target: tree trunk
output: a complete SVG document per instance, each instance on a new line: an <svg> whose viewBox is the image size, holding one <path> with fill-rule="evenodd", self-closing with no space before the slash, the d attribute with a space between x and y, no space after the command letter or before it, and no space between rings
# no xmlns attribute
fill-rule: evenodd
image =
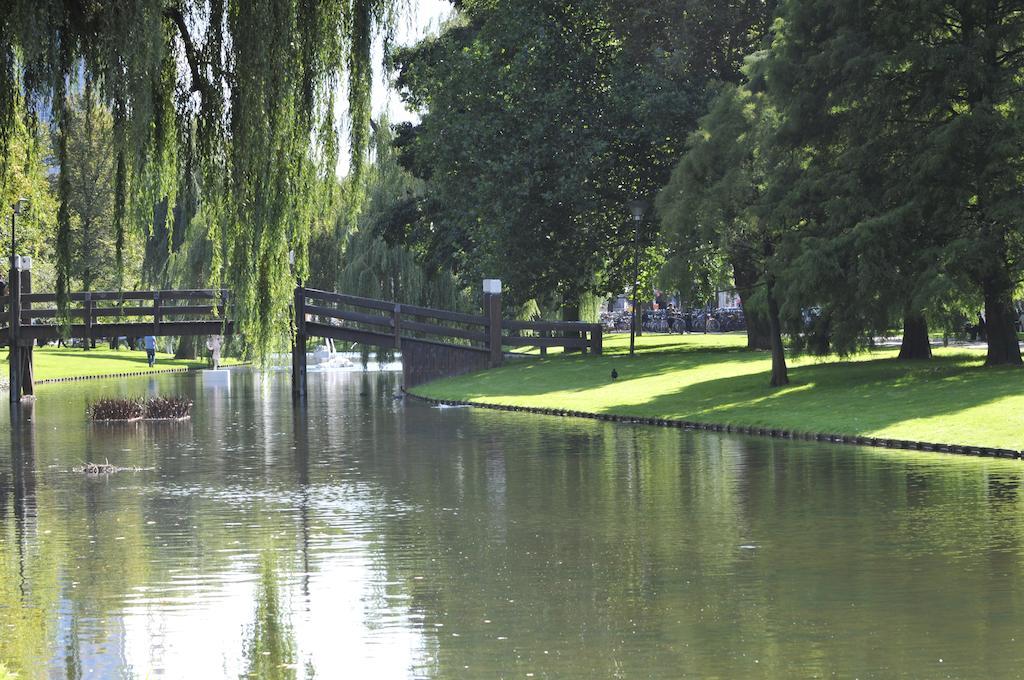
<svg viewBox="0 0 1024 680"><path fill-rule="evenodd" d="M921 313L907 310L904 315L904 331L898 360L915 360L930 359L932 355L926 319Z"/></svg>
<svg viewBox="0 0 1024 680"><path fill-rule="evenodd" d="M743 257L734 255L730 258L732 262L734 281L741 300L747 331L747 350L770 350L772 346L772 333L769 320L763 310L753 305L748 304L757 283L758 276L756 269L747 261Z"/></svg>
<svg viewBox="0 0 1024 680"><path fill-rule="evenodd" d="M767 293L768 316L770 327L772 360L771 387L779 387L789 384L788 371L785 358L785 352L781 335L781 324L778 304L774 296L773 285L769 281Z"/></svg>
<svg viewBox="0 0 1024 680"><path fill-rule="evenodd" d="M578 322L580 319L580 306L578 302L572 304L568 303L563 304L562 309L562 321ZM571 353L581 352L581 350L567 348L565 351L566 354ZM579 337L579 333L567 333L567 336L574 337Z"/></svg>
<svg viewBox="0 0 1024 680"><path fill-rule="evenodd" d="M1000 272L982 281L985 306L985 327L987 334L988 349L985 366L1001 365L1019 365L1023 363L1015 325L1012 303L1012 288L1004 271Z"/></svg>
<svg viewBox="0 0 1024 680"><path fill-rule="evenodd" d="M176 359L197 359L197 344L195 336L181 336L179 340L174 357Z"/></svg>

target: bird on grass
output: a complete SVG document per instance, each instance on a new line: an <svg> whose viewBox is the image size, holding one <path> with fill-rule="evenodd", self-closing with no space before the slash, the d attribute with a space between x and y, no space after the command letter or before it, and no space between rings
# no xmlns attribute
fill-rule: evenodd
<svg viewBox="0 0 1024 680"><path fill-rule="evenodd" d="M618 378L618 374L617 370L613 368L611 372L611 378L613 381L617 379Z"/></svg>

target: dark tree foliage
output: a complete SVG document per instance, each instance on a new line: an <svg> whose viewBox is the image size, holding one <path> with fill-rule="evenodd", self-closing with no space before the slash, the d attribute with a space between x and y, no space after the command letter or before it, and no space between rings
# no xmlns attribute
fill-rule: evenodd
<svg viewBox="0 0 1024 680"><path fill-rule="evenodd" d="M636 196L651 197L666 179L703 107L705 82L726 67L706 54L696 57L686 35L706 35L685 12L703 17L705 3L682 2L624 3L596 0L568 3L544 0L503 3L469 0L461 3L461 17L441 34L395 56L404 99L424 114L421 123L401 129L398 142L405 166L427 182L429 199L420 204L421 217L405 235L429 262L456 272L468 286L487 276L501 277L513 302L556 295L571 309L585 293L620 291L630 278L634 226L624 206ZM640 239L646 247L655 244L654 220L645 223Z"/></svg>

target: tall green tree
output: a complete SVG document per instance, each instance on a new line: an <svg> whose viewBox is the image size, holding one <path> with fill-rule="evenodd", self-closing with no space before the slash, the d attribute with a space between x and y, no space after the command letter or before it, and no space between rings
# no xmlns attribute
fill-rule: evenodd
<svg viewBox="0 0 1024 680"><path fill-rule="evenodd" d="M410 235L438 265L455 270L467 285L485 276L500 276L513 302L555 297L564 301L569 317L576 315L583 294L619 291L631 280L634 226L624 206L632 199L652 196L665 181L703 107L705 84L723 66L708 54L695 55L674 23L685 9L692 10L691 34L711 3L675 1L633 4L594 0L572 3L543 0L503 3L468 0L459 4L461 16L438 36L397 54L399 85L407 102L423 114L420 124L404 128L398 138L404 165L427 182L429 199L421 206L424 218ZM643 225L639 240L647 249L655 246L655 224Z"/></svg>
<svg viewBox="0 0 1024 680"><path fill-rule="evenodd" d="M743 67L745 57L767 45L778 4L775 0L752 0L744 2L718 2L714 0L659 0L645 3L615 3L612 9L628 17L632 13L647 15L648 20L639 25L650 27L661 38L653 40L622 21L623 31L632 37L626 48L631 52L628 62L649 64L643 72L676 72L676 82L682 73L702 93L698 115L705 113L720 84L740 85L745 82ZM733 248L726 251L702 249L702 242L675 240L676 225L666 225L666 232L674 237L663 244L668 254L665 284L695 294L695 299L707 300L720 288L734 286L743 303L747 326L748 349L771 350L771 328L762 308L747 302L755 297L759 268L755 258L745 249ZM665 96L664 78L650 79L641 77L621 78L620 90L624 99L641 102L646 110L665 111L677 105ZM647 48L648 44L671 45L652 60ZM682 151L676 148L672 161L677 161Z"/></svg>
<svg viewBox="0 0 1024 680"><path fill-rule="evenodd" d="M784 4L782 30L769 67L769 84L787 122L781 140L792 148L810 150L805 176L794 187L793 202L823 226L818 233L841 234L849 256L871 264L846 280L866 298L902 286L910 292L898 298L908 322L922 314L946 289L962 281L981 293L989 338L987 364L1022 364L1013 321L1012 297L1019 284L1024 260L1021 220L1024 198L1020 190L1024 158L1024 91L1020 86L1024 71L1024 8L1018 2L984 0L863 3L858 0L790 0ZM825 241L807 242L821 260L830 259ZM881 273L881 285L865 285L873 273Z"/></svg>
<svg viewBox="0 0 1024 680"><path fill-rule="evenodd" d="M709 112L688 140L686 152L657 200L657 210L669 237L677 242L689 244L691 256L714 262L716 253L737 261L749 262L754 272L746 305L762 309L769 326L769 336L772 358L771 387L783 386L789 382L782 335L779 276L786 263L779 257L781 247L796 231L780 204L782 189L796 164L791 155L775 153L772 144L780 124L779 115L766 95L744 86L724 85L712 103Z"/></svg>
<svg viewBox="0 0 1024 680"><path fill-rule="evenodd" d="M77 280L83 291L116 288L118 280L115 251L117 247L114 226L114 185L113 118L111 113L95 96L91 85L87 84L82 93L73 96L68 106L68 139L67 162L58 172L68 175L69 188L68 203L72 220L70 277Z"/></svg>

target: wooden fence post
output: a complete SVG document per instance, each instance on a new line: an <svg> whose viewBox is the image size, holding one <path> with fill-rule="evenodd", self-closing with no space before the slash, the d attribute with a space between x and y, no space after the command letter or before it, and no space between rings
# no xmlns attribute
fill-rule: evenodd
<svg viewBox="0 0 1024 680"><path fill-rule="evenodd" d="M154 318L154 327L153 336L160 336L160 325L162 321L162 312L160 291L154 291L154 310L153 314Z"/></svg>
<svg viewBox="0 0 1024 680"><path fill-rule="evenodd" d="M9 392L11 404L20 402L21 392L21 359L20 336L21 314L20 287L20 276L14 262L16 256L12 256L8 290L10 311L9 320Z"/></svg>
<svg viewBox="0 0 1024 680"><path fill-rule="evenodd" d="M306 340L305 317L305 291L301 284L296 286L294 294L295 326L295 338L293 350L293 397L305 398L306 392Z"/></svg>
<svg viewBox="0 0 1024 680"><path fill-rule="evenodd" d="M33 356L34 338L30 337L23 339L19 337L19 341L22 346L19 352L21 356L21 374L20 378L21 394L29 396L34 395L34 377ZM23 268L20 272L21 294L32 294L31 268ZM31 310L31 302L24 302L23 309Z"/></svg>
<svg viewBox="0 0 1024 680"><path fill-rule="evenodd" d="M393 315L393 324L395 351L400 353L401 349L401 304L396 303L394 306Z"/></svg>
<svg viewBox="0 0 1024 680"><path fill-rule="evenodd" d="M85 292L84 297L83 323L85 331L85 336L84 341L86 345L85 349L91 349L93 332L92 326L93 324L93 304L91 296L91 292Z"/></svg>
<svg viewBox="0 0 1024 680"><path fill-rule="evenodd" d="M488 340L487 344L490 351L490 366L493 368L501 365L503 361L502 340L501 281L497 279L485 279L483 283L484 297L484 312L488 322Z"/></svg>

